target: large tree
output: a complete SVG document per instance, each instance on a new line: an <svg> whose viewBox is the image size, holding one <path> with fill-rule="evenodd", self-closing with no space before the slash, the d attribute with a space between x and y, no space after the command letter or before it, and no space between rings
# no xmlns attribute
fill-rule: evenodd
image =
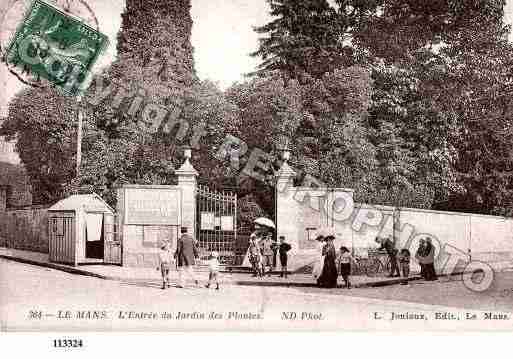
<svg viewBox="0 0 513 359"><path fill-rule="evenodd" d="M371 200L371 195L375 192L376 174L375 150L365 135L364 124L370 99L371 82L368 72L359 67L350 67L326 73L320 80L306 74L301 85L297 80L285 82L279 75L271 74L266 77L258 77L241 84L234 86L227 91L227 99L235 105L237 111L234 135L244 141L248 148L247 155L257 148L272 156L260 159L267 165L267 171L259 170L259 178L248 176L244 169L247 162L242 162L234 175L239 181L242 192L251 193L268 213L273 213L273 186L274 176L279 165L280 151L287 144L294 154L291 163L299 174L299 182L313 182L308 176L313 176L317 182L336 187L352 187L358 189L357 195L360 200Z"/></svg>
<svg viewBox="0 0 513 359"><path fill-rule="evenodd" d="M510 87L512 52L506 37L510 28L503 23L504 2L485 0L452 1L448 0L422 3L403 0L390 0L364 4L353 1L341 1L347 8L353 6L353 42L359 53L365 54L367 62L372 66L375 86L374 100L370 116L373 141L378 147L383 177L389 179L390 189L397 188L402 181L410 188L418 188L426 194L424 206L454 210L468 210L486 213L497 213L511 202L511 177L507 174L511 169L511 136L505 129L511 128L511 119L497 113L496 107L502 105L497 93ZM473 105L478 97L485 100Z"/></svg>
<svg viewBox="0 0 513 359"><path fill-rule="evenodd" d="M122 27L118 36L118 57L103 75L105 86L112 85L112 91L105 96L99 93L96 82L87 90L81 105L85 115L82 170L77 179L74 165L76 142L77 104L75 100L61 96L51 88L29 89L17 96L10 105L8 117L2 127L2 133L11 139L16 139L18 150L36 191L35 200L45 202L52 201L79 187L100 192L111 202L115 201L113 187L126 182L145 183L170 183L173 179L174 169L181 159L181 148L188 137L176 139L174 128L169 131L162 131L169 118L159 118L154 110L144 117L142 113L146 105L152 104L153 108L160 107L185 120L189 115L185 109L189 100L194 97L195 76L190 39L192 23L190 12L190 0L165 1L159 0L148 4L135 0L128 0L122 18ZM140 106L131 112L130 105L138 97L142 99ZM163 125L155 129L155 123Z"/></svg>
<svg viewBox="0 0 513 359"><path fill-rule="evenodd" d="M65 187L75 175L76 125L77 104L73 99L61 96L54 88L26 88L16 95L10 102L8 115L0 128L0 136L6 136L6 139L16 141L16 149L32 184L33 198L34 203L49 203L61 198L65 192Z"/></svg>
<svg viewBox="0 0 513 359"><path fill-rule="evenodd" d="M279 71L285 78L300 79L306 74L318 78L322 77L324 73L332 71L338 67L352 65L352 57L351 48L345 45L343 40L344 26L336 12L326 0L267 0L270 7L273 20L264 26L258 27L254 30L261 35L258 49L251 55L263 60L256 73L261 75L269 71Z"/></svg>
<svg viewBox="0 0 513 359"><path fill-rule="evenodd" d="M188 121L186 110L188 103L195 95L195 87L199 85L194 71L193 50L190 40L192 24L190 0L167 1L163 0L154 1L149 5L137 0L127 0L117 44L117 59L104 73L104 88L112 84L114 91L98 100L100 90L96 87L91 87L86 97L87 112L92 114L84 144L85 155L81 177L74 185L101 193L111 202L115 201L115 187L124 183L157 184L169 184L174 182L174 170L183 159L181 150L190 137L176 136L178 128L172 125L174 121ZM135 100L140 102L138 106L131 107ZM153 109L144 114L149 105Z"/></svg>
<svg viewBox="0 0 513 359"><path fill-rule="evenodd" d="M322 61L330 66L335 58L348 59L337 64L358 63L370 71L373 85L368 117L352 123L347 116L340 126L352 129L357 123L364 139L370 140L378 162L377 183L374 189L374 200L379 203L435 208L479 211L485 213L503 213L511 202L511 122L502 93L511 94L511 46L506 39L510 29L503 22L505 0L440 0L424 2L409 0L336 0L332 7L325 1L284 1L270 1L273 20L256 31L263 35L258 52L254 53L264 58L259 73L269 70L277 70L286 78L299 78L302 85L309 82L305 73L318 79L333 70L315 66L316 54L330 54L329 61ZM312 111L313 120L304 122L302 131L313 132L306 145L305 161L310 163L309 171L323 173L311 156L330 157L323 151L321 131L328 118L337 112ZM333 25L324 32L324 39L318 34L323 25ZM339 179L347 166L339 165ZM328 126L328 134L334 131Z"/></svg>

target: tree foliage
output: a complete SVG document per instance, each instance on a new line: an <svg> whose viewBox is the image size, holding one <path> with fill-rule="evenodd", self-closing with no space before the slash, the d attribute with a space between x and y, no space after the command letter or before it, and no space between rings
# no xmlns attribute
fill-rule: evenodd
<svg viewBox="0 0 513 359"><path fill-rule="evenodd" d="M1 126L0 134L17 141L17 150L30 177L36 202L51 202L74 190L96 191L114 204L116 187L125 183L168 184L175 182L174 170L181 164L184 145L197 144L192 160L200 175L200 183L232 189L245 199L243 221L250 221L254 212L272 214L274 207L272 186L281 148L287 145L294 151L291 163L303 178L309 175L329 186L354 188L357 200L371 203L510 215L513 202L513 120L509 97L512 87L513 49L507 38L510 28L503 23L504 0L438 0L423 2L408 0L268 0L273 18L269 23L256 29L261 38L254 55L263 59L255 76L222 92L213 83L196 79L191 42L190 0L155 0L151 6L136 0L128 0L118 39L118 59L104 72L104 89L110 85L115 89L102 98L91 86L82 103L85 116L82 167L78 179L74 171L77 103L56 93L53 89L26 89L10 103L8 117ZM248 156L255 147L270 155L266 169L259 169L263 182L246 174L244 160L234 167L215 156L228 133L246 143Z"/></svg>
<svg viewBox="0 0 513 359"><path fill-rule="evenodd" d="M371 79L368 72L358 66L327 73L320 79L305 75L302 84L295 80L286 82L279 76L269 74L234 86L227 91L227 99L237 107L235 135L247 144L248 152L258 149L270 155L261 159L267 166L267 170L259 168L263 181L247 176L244 170L246 163L242 163L238 169L238 176L243 192L252 193L269 213L273 212L273 184L275 172L280 164L280 153L286 144L294 154L291 163L300 173L300 177L314 176L318 182L333 186L358 188L358 197L369 199L377 180L372 174L376 168L374 148L365 135L363 124L366 119L366 110L370 102Z"/></svg>
<svg viewBox="0 0 513 359"><path fill-rule="evenodd" d="M306 171L321 178L330 171L329 167L323 168L315 158L323 158L330 164L341 157L342 151L334 158L322 150L330 141L322 136L323 127L327 134L337 133L328 117L336 117L344 129L335 138L340 139L351 129L366 142L366 156L358 155L357 177L365 179L369 195L360 195L377 203L454 210L469 210L486 213L509 213L512 201L512 153L510 107L505 95L511 93L511 46L507 39L510 28L503 23L505 0L440 0L425 2L406 0L335 0L336 7L324 2L300 1L269 1L274 20L256 30L262 36L256 56L262 56L261 71L277 69L287 77L299 78L302 84L313 84L309 77L319 80L306 91L318 100L324 75L335 73L333 68L310 66L312 42L316 52L346 57L335 70L357 63L372 75L371 101L360 109L360 120L350 116L341 117L333 107L311 106L310 119L302 122L302 130L306 135L302 147ZM339 162L330 177L351 184L358 190L363 184L347 179L348 164ZM316 30L318 23L334 25L325 33L324 43Z"/></svg>
<svg viewBox="0 0 513 359"><path fill-rule="evenodd" d="M318 78L322 77L324 73L332 71L337 68L352 65L352 55L351 48L345 45L342 37L344 26L336 12L326 0L268 0L273 20L264 26L258 27L254 30L261 35L258 50L251 55L263 59L256 73L261 75L270 71L279 71L286 79L300 79L306 74Z"/></svg>
<svg viewBox="0 0 513 359"><path fill-rule="evenodd" d="M28 88L17 94L10 103L8 116L0 128L0 135L5 136L8 141L15 140L18 153L31 182L33 193L33 202L38 203L50 203L62 197L67 183L75 176L76 130L76 123L77 103L68 97L63 97L54 88Z"/></svg>

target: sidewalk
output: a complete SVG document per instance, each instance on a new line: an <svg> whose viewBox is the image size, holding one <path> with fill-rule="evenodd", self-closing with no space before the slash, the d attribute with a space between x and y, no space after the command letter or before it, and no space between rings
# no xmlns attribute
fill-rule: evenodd
<svg viewBox="0 0 513 359"><path fill-rule="evenodd" d="M132 282L139 282L143 281L152 282L161 282L160 272L155 268L133 268L110 265L81 265L76 267L68 265L55 263L50 262L48 254L33 252L29 251L8 249L0 247L0 258L6 259L28 264L54 269L74 274L94 277L109 280ZM258 278L252 277L251 273L232 273L226 272L221 274L223 284L250 286L316 287L315 282L311 275L305 274L290 274L287 279L281 278L275 274L270 277ZM352 276L351 278L353 287L364 287L390 285L399 283L401 279L395 278L367 277L368 276ZM204 269L200 268L197 272L197 276L200 281L205 282L208 280L208 274ZM172 270L171 275L172 280L177 278L177 272ZM416 276L409 279L412 280L418 279Z"/></svg>
<svg viewBox="0 0 513 359"><path fill-rule="evenodd" d="M48 254L34 252L21 250L16 250L0 247L0 258L62 271L74 274L99 278L107 280L113 280L127 282L145 282L160 283L161 280L160 273L156 268L134 268L100 264L90 265L81 265L76 267L68 265L54 263L50 262ZM275 274L270 277L258 278L254 277L249 273L222 272L220 277L223 284L247 286L265 286L272 287L276 286L287 287L316 287L315 281L310 274L290 274L287 279L281 278ZM376 277L360 276L351 276L352 286L357 288L368 287L375 287L400 284L402 278L397 278ZM208 279L208 273L205 269L200 267L196 272L198 280L205 283ZM177 280L177 272L173 270L171 273L171 280ZM413 275L408 280L410 281L422 279L417 275ZM507 264L501 264L501 268L511 268L511 263Z"/></svg>

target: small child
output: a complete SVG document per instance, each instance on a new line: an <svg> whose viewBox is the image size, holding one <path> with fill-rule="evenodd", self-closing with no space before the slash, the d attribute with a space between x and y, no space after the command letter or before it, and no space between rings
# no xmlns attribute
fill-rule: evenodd
<svg viewBox="0 0 513 359"><path fill-rule="evenodd" d="M402 274L404 279L401 283L401 285L407 285L408 283L408 279L410 271L410 263L411 255L408 249L405 248L400 251L398 258Z"/></svg>
<svg viewBox="0 0 513 359"><path fill-rule="evenodd" d="M209 280L207 286L206 284L206 288L209 288L212 282L215 281L216 285L216 290L219 290L219 282L218 278L219 274L220 263L218 259L219 256L217 252L213 251L210 256L209 261L208 259L209 275Z"/></svg>
<svg viewBox="0 0 513 359"><path fill-rule="evenodd" d="M344 246L343 245L340 249L339 260L340 269L340 273L343 278L345 282L345 286L348 290L349 289L351 288L351 284L349 278L351 271L351 262L355 262L355 260L351 254L348 248Z"/></svg>
<svg viewBox="0 0 513 359"><path fill-rule="evenodd" d="M156 269L161 271L162 278L163 282L162 289L170 288L170 281L169 276L170 268L172 260L171 254L168 242L164 242L162 245L158 254L159 256L159 260L160 266Z"/></svg>

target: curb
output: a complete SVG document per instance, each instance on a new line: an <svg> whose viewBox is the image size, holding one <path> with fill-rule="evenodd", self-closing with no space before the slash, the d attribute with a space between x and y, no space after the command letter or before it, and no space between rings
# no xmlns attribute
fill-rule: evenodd
<svg viewBox="0 0 513 359"><path fill-rule="evenodd" d="M16 262L38 266L58 270L72 274L87 276L94 277L101 279L109 280L116 279L113 277L105 276L92 272L80 269L70 266L52 263L47 262L43 262L22 258L6 255L0 254L0 258Z"/></svg>
<svg viewBox="0 0 513 359"><path fill-rule="evenodd" d="M48 268L65 272L72 274L97 278L105 280L121 281L142 280L135 278L132 279L115 276L108 276L66 265L47 262L44 262L17 257L0 254L0 258L16 262ZM237 280L230 283L234 285L249 286L283 287L309 287L316 288L317 286L315 282L274 282L269 282L245 280ZM374 287L392 285L401 283L401 278L382 281L377 281L358 284L354 285L355 288ZM420 279L420 277L413 277L408 280L415 280ZM341 288L340 284L338 287Z"/></svg>
<svg viewBox="0 0 513 359"><path fill-rule="evenodd" d="M232 283L237 285L246 286L251 286L274 287L289 287L312 288L319 288L314 281L310 282L276 282L242 281L239 280ZM392 285L396 285L402 283L405 279L400 278L396 279L369 282L357 284L352 285L352 288L380 287ZM408 278L408 282L423 279L419 276L416 276ZM336 288L345 288L340 283Z"/></svg>
<svg viewBox="0 0 513 359"><path fill-rule="evenodd" d="M72 274L97 278L105 280L122 281L133 281L146 280L148 279L134 278L133 279L115 276L108 276L66 265L47 262L44 262L0 254L0 258L16 262L48 268L65 272ZM275 287L288 287L311 288L318 288L315 282L270 282L251 280L235 280L229 284L235 285L248 286ZM399 277L398 278L367 282L353 285L352 288L359 288L380 287L401 284L405 280ZM461 271L453 272L451 275L443 274L438 275L439 278L442 277L462 275L466 272L463 270ZM413 281L422 280L421 276L417 275L407 279L407 282ZM343 288L343 285L338 285L337 288Z"/></svg>

